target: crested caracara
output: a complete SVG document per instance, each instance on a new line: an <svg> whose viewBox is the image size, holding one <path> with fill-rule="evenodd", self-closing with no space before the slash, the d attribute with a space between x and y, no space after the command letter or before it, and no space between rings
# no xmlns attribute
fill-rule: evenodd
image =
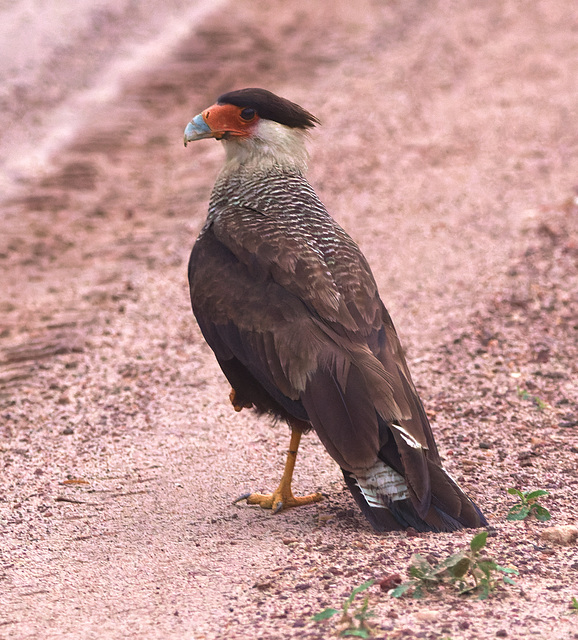
<svg viewBox="0 0 578 640"><path fill-rule="evenodd" d="M481 512L443 468L426 414L413 383L392 321L380 298L371 269L355 242L332 218L304 176L307 160L306 133L319 121L301 107L266 90L250 88L227 93L191 121L185 129L185 144L208 137L223 141L227 159L212 192L207 220L194 246L189 263L189 283L193 310L203 335L232 387L230 398L235 409L251 408L286 420L291 428L291 444L281 484L273 494L249 494L239 498L275 511L320 500L321 494L293 497L291 480L301 433L314 429L330 456L340 465L347 485L365 516L377 531L413 528L420 531L447 531L488 524Z"/></svg>

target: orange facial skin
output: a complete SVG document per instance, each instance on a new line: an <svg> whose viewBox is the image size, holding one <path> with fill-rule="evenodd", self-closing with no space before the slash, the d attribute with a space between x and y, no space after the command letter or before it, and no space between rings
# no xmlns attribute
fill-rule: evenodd
<svg viewBox="0 0 578 640"><path fill-rule="evenodd" d="M254 109L250 109L228 104L220 104L216 103L202 112L203 119L213 133L216 139L221 139L225 137L249 137L253 128L259 119L259 117Z"/></svg>

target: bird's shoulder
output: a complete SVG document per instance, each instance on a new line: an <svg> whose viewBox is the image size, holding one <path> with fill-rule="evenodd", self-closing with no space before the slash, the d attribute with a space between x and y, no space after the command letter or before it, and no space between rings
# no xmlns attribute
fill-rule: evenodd
<svg viewBox="0 0 578 640"><path fill-rule="evenodd" d="M265 177L249 176L242 180L230 179L217 184L211 200L208 220L202 235L209 233L232 253L247 272L248 286L269 278L296 295L323 319L353 330L378 321L379 301L376 283L368 263L356 243L329 214L313 189L303 177L297 174L273 174Z"/></svg>

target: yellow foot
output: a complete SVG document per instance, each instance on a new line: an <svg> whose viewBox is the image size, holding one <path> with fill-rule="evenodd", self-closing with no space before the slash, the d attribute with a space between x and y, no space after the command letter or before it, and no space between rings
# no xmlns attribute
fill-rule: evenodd
<svg viewBox="0 0 578 640"><path fill-rule="evenodd" d="M255 504L265 509L272 509L274 514L283 510L294 507L306 505L321 501L323 497L321 493L316 493L304 496L298 497L293 496L292 492L286 493L278 490L271 494L248 493L241 496L234 501L234 504L243 500L247 500L247 504Z"/></svg>
<svg viewBox="0 0 578 640"><path fill-rule="evenodd" d="M251 408L253 407L252 403L245 401L240 401L237 397L237 392L233 389L232 389L229 396L230 401L234 408L235 412L240 412L244 408Z"/></svg>
<svg viewBox="0 0 578 640"><path fill-rule="evenodd" d="M292 493L291 484L297 453L301 436L301 431L292 424L291 441L285 465L285 469L278 488L271 494L248 493L241 496L234 501L234 504L243 500L246 500L248 504L256 504L265 509L272 509L275 514L282 510L298 506L307 505L312 503L321 501L323 497L321 493L317 493L295 498ZM236 409L237 399L233 390L231 400Z"/></svg>

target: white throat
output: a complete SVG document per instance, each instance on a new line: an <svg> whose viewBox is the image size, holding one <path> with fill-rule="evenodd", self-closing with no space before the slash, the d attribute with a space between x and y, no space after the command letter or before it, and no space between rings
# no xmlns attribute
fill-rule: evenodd
<svg viewBox="0 0 578 640"><path fill-rule="evenodd" d="M224 168L225 172L235 171L241 167L252 167L263 169L275 167L285 169L296 170L303 174L307 171L308 155L306 145L307 133L301 129L291 128L270 120L261 120L255 127L253 135L249 138L223 140L227 158L226 164Z"/></svg>

